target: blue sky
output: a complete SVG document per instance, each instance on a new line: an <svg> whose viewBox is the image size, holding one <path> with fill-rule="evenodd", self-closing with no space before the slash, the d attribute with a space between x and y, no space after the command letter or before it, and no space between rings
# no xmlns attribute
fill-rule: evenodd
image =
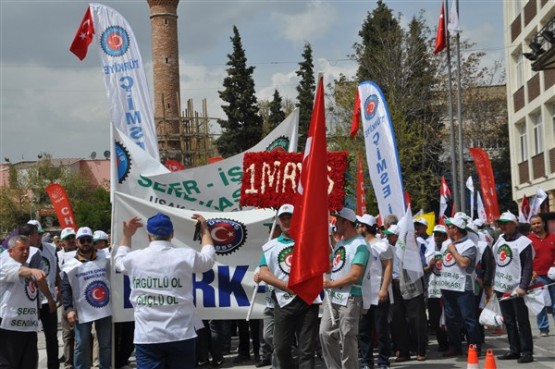
<svg viewBox="0 0 555 369"><path fill-rule="evenodd" d="M8 156L12 162L36 159L38 152L49 152L55 157L87 157L95 150L99 155L109 148L109 115L100 62L96 50L91 50L83 63L67 50L89 2L84 1L0 0L0 160ZM255 66L254 77L258 99L270 99L275 88L285 97L295 99L298 80L295 74L306 41L312 44L316 72L323 72L327 84L341 73L349 77L353 76L357 66L347 58L353 51L352 45L359 40L358 33L368 13L376 7L376 1L353 1L347 0L325 1L209 1L181 1L178 8L181 93L183 102L192 97L196 110L201 110L201 100L207 97L209 116L223 118L217 91L222 89L228 53L232 50L230 39L233 25L238 27L249 64ZM462 37L476 43L475 48L487 52L483 62L487 65L504 58L503 21L503 0L460 0L460 18ZM148 81L152 87L151 52L151 36L147 0L102 1L120 12L133 28L145 64ZM429 26L435 31L442 1L385 0L386 4L396 13L402 13L403 25L421 10Z"/></svg>

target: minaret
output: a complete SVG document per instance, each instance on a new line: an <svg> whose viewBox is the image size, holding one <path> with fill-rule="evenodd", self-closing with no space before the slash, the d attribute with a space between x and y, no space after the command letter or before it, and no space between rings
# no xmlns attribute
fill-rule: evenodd
<svg viewBox="0 0 555 369"><path fill-rule="evenodd" d="M147 0L150 8L150 14L152 33L152 49L154 96L154 116L156 124L160 154L162 160L172 159L183 162L180 144L180 107L179 102L180 82L178 45L177 14L178 0Z"/></svg>

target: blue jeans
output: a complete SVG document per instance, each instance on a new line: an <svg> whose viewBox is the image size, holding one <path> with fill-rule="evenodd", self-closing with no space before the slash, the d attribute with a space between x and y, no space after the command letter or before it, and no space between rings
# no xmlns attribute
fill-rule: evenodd
<svg viewBox="0 0 555 369"><path fill-rule="evenodd" d="M545 306L537 316L537 323L538 329L542 332L549 332L549 321L547 313L547 309ZM551 298L552 315L555 322L555 284L548 287L549 294ZM538 276L533 283L537 283L540 282L546 285L550 284L555 282L555 281L550 279L546 276Z"/></svg>
<svg viewBox="0 0 555 369"><path fill-rule="evenodd" d="M74 369L88 369L92 366L90 362L91 356L91 346L92 348L91 336L92 324L95 324L99 346L99 369L109 369L111 364L111 336L112 320L110 316L92 322L76 324L74 329L75 333Z"/></svg>
<svg viewBox="0 0 555 369"><path fill-rule="evenodd" d="M195 353L195 338L185 340L152 344L135 344L135 354L137 362L137 367L143 369L194 369L196 364Z"/></svg>
<svg viewBox="0 0 555 369"><path fill-rule="evenodd" d="M470 291L461 292L446 290L441 290L444 301L444 310L448 336L450 345L457 352L462 353L461 334L461 323L465 325L468 337L467 344L476 344L479 352L482 344L479 329L479 325L476 313L474 292Z"/></svg>

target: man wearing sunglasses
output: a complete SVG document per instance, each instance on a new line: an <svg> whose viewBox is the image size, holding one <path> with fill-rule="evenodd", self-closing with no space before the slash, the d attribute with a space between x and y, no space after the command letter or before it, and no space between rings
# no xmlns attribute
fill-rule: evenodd
<svg viewBox="0 0 555 369"><path fill-rule="evenodd" d="M109 259L98 256L93 243L93 233L89 227L80 227L76 235L78 248L75 257L64 265L62 287L64 307L67 312L67 319L69 323L74 325L75 333L74 369L90 368L91 348L90 335L91 337L92 323L94 322L99 344L99 368L105 369L110 367L111 355L111 331L110 274Z"/></svg>

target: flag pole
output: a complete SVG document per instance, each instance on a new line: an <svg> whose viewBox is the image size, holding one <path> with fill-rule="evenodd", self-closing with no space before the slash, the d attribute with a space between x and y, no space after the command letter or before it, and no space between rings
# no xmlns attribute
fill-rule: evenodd
<svg viewBox="0 0 555 369"><path fill-rule="evenodd" d="M458 87L457 91L458 97L458 110L457 114L458 128L458 145L459 167L460 198L461 203L459 208L461 212L466 212L466 208L464 182L464 153L463 144L462 113L461 67L460 50L460 32L458 31L454 33L456 33L457 54L457 69ZM459 0L456 0L456 7L457 17L459 17Z"/></svg>
<svg viewBox="0 0 555 369"><path fill-rule="evenodd" d="M454 201L456 209L460 209L460 193L459 195L456 167L455 135L454 127L453 106L452 70L451 69L450 44L449 33L447 23L447 18L445 15L449 14L448 7L448 1L444 1L445 11L444 16L444 20L446 36L447 62L448 71L449 99L449 109L450 131L450 145L451 169Z"/></svg>

